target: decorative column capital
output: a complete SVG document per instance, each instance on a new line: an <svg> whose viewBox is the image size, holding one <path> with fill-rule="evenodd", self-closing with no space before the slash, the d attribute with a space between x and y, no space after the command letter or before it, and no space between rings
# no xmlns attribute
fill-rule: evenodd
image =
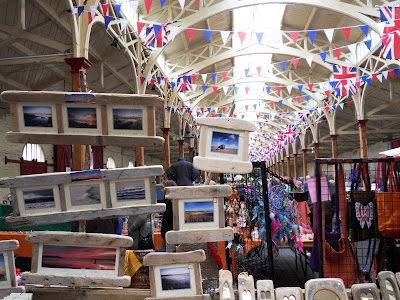
<svg viewBox="0 0 400 300"><path fill-rule="evenodd" d="M194 151L194 147L188 147L189 152L190 151Z"/></svg>
<svg viewBox="0 0 400 300"><path fill-rule="evenodd" d="M355 121L357 122L358 127L365 127L368 120L369 119L364 119L366 120L359 120Z"/></svg>
<svg viewBox="0 0 400 300"><path fill-rule="evenodd" d="M76 57L72 58L66 58L65 61L71 68L71 73L77 73L81 70L85 70L91 67L92 65L92 63L90 61L83 57L74 58Z"/></svg>
<svg viewBox="0 0 400 300"><path fill-rule="evenodd" d="M161 129L164 134L168 134L170 130L170 128L161 128Z"/></svg>
<svg viewBox="0 0 400 300"><path fill-rule="evenodd" d="M338 134L331 134L330 136L331 140L337 140L338 136Z"/></svg>
<svg viewBox="0 0 400 300"><path fill-rule="evenodd" d="M182 139L178 140L179 145L183 145L184 141L185 140Z"/></svg>
<svg viewBox="0 0 400 300"><path fill-rule="evenodd" d="M304 153L307 153L307 149L302 149L303 154Z"/></svg>
<svg viewBox="0 0 400 300"><path fill-rule="evenodd" d="M316 147L319 147L320 143L314 143L315 148Z"/></svg>
<svg viewBox="0 0 400 300"><path fill-rule="evenodd" d="M296 158L298 155L299 154L295 153L292 155Z"/></svg>

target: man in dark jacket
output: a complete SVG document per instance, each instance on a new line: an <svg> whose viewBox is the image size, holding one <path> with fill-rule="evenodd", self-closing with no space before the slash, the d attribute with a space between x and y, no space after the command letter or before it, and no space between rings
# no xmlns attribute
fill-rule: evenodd
<svg viewBox="0 0 400 300"><path fill-rule="evenodd" d="M169 180L171 180L175 181L178 186L193 186L193 183L200 174L200 171L195 168L194 168L193 164L187 161L184 157L180 157L176 163L174 164L168 169L166 173Z"/></svg>

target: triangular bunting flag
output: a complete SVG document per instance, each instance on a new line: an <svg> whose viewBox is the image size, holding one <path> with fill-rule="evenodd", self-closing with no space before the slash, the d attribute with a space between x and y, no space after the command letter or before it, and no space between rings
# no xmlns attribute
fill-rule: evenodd
<svg viewBox="0 0 400 300"><path fill-rule="evenodd" d="M377 78L381 83L383 79L383 75L382 74L378 74L377 77Z"/></svg>
<svg viewBox="0 0 400 300"><path fill-rule="evenodd" d="M274 31L274 39L275 43L280 44L282 44L283 43L282 38L282 32L280 31Z"/></svg>
<svg viewBox="0 0 400 300"><path fill-rule="evenodd" d="M376 73L375 73L373 75L372 73L372 77L376 83L377 80L377 78L378 74Z"/></svg>
<svg viewBox="0 0 400 300"><path fill-rule="evenodd" d="M309 55L305 57L306 60L310 67L311 67L313 58L313 55Z"/></svg>
<svg viewBox="0 0 400 300"><path fill-rule="evenodd" d="M279 104L281 108L282 106L283 100L279 100Z"/></svg>
<svg viewBox="0 0 400 300"><path fill-rule="evenodd" d="M276 88L279 96L281 93L282 86L277 86Z"/></svg>
<svg viewBox="0 0 400 300"><path fill-rule="evenodd" d="M336 48L338 49L334 49L333 51L338 59L340 60L340 56L342 48Z"/></svg>
<svg viewBox="0 0 400 300"><path fill-rule="evenodd" d="M274 107L274 102L272 101L270 101L270 105L273 110Z"/></svg>
<svg viewBox="0 0 400 300"><path fill-rule="evenodd" d="M328 113L329 109L328 105L327 107L324 108L326 113Z"/></svg>
<svg viewBox="0 0 400 300"><path fill-rule="evenodd" d="M295 44L296 44L298 39L299 33L299 31L293 31L289 32L289 33L294 43Z"/></svg>
<svg viewBox="0 0 400 300"><path fill-rule="evenodd" d="M397 77L398 75L399 77L399 68L397 68L393 69L393 70Z"/></svg>
<svg viewBox="0 0 400 300"><path fill-rule="evenodd" d="M261 69L261 67L256 67L256 69L258 73L259 76L261 72L262 67Z"/></svg>
<svg viewBox="0 0 400 300"><path fill-rule="evenodd" d="M246 36L246 32L238 32L239 38L241 42L242 46L244 41L244 40Z"/></svg>
<svg viewBox="0 0 400 300"><path fill-rule="evenodd" d="M207 88L209 87L206 85L202 85L203 93L205 93Z"/></svg>
<svg viewBox="0 0 400 300"><path fill-rule="evenodd" d="M115 9L116 17L119 18L120 11L122 4L123 3L115 3Z"/></svg>
<svg viewBox="0 0 400 300"><path fill-rule="evenodd" d="M312 93L312 90L314 85L315 84L311 83L309 84L308 85L309 89Z"/></svg>
<svg viewBox="0 0 400 300"><path fill-rule="evenodd" d="M253 104L254 110L257 110L257 104ZM259 116L258 114L258 116L257 119Z"/></svg>
<svg viewBox="0 0 400 300"><path fill-rule="evenodd" d="M335 112L336 110L336 105L333 105L332 108Z"/></svg>
<svg viewBox="0 0 400 300"><path fill-rule="evenodd" d="M306 95L304 96L307 102L309 101L310 97L310 95Z"/></svg>
<svg viewBox="0 0 400 300"><path fill-rule="evenodd" d="M391 69L388 73L391 78L394 79L394 71L392 70Z"/></svg>
<svg viewBox="0 0 400 300"><path fill-rule="evenodd" d="M328 28L330 29L325 29L324 32L327 38L330 43L332 42L334 30L333 28Z"/></svg>
<svg viewBox="0 0 400 300"><path fill-rule="evenodd" d="M201 76L204 84L205 82L206 84L207 75L208 74L201 74Z"/></svg>
<svg viewBox="0 0 400 300"><path fill-rule="evenodd" d="M223 90L225 95L226 95L229 87L225 86L224 85ZM223 110L224 112L224 107Z"/></svg>
<svg viewBox="0 0 400 300"><path fill-rule="evenodd" d="M362 25L358 27L362 30L361 31L366 35L364 36L368 36L369 26L370 25Z"/></svg>
<svg viewBox="0 0 400 300"><path fill-rule="evenodd" d="M348 101L347 104L348 107L352 106L351 105L351 101Z"/></svg>
<svg viewBox="0 0 400 300"><path fill-rule="evenodd" d="M167 0L160 0L161 8L163 7L166 1Z"/></svg>
<svg viewBox="0 0 400 300"><path fill-rule="evenodd" d="M234 87L234 93L237 95L239 88L240 87Z"/></svg>
<svg viewBox="0 0 400 300"><path fill-rule="evenodd" d="M154 32L154 36L157 37L162 27L161 25L153 24Z"/></svg>
<svg viewBox="0 0 400 300"><path fill-rule="evenodd" d="M204 107L202 107L200 109L202 115L204 112Z"/></svg>
<svg viewBox="0 0 400 300"><path fill-rule="evenodd" d="M223 41L224 46L225 45L230 34L230 31L220 31L221 36Z"/></svg>
<svg viewBox="0 0 400 300"><path fill-rule="evenodd" d="M198 75L194 74L192 76L191 74L191 79L193 84L196 82L197 76Z"/></svg>
<svg viewBox="0 0 400 300"><path fill-rule="evenodd" d="M290 106L292 103L293 98L292 100L292 98L288 98L287 100Z"/></svg>
<svg viewBox="0 0 400 300"><path fill-rule="evenodd" d="M262 32L259 32L255 33L259 44L261 44L261 43L263 36L264 33Z"/></svg>
<svg viewBox="0 0 400 300"><path fill-rule="evenodd" d="M153 0L144 0L145 5L147 13L148 15L150 11L150 10Z"/></svg>
<svg viewBox="0 0 400 300"><path fill-rule="evenodd" d="M217 90L218 90L218 86L214 86L212 87L213 89L214 94L216 94Z"/></svg>
<svg viewBox="0 0 400 300"><path fill-rule="evenodd" d="M343 111L344 105L344 103L340 103L339 105Z"/></svg>
<svg viewBox="0 0 400 300"><path fill-rule="evenodd" d="M106 16L109 8L110 4L102 4L101 7L102 5L103 15L104 16Z"/></svg>
<svg viewBox="0 0 400 300"><path fill-rule="evenodd" d="M171 82L171 86L172 90L173 91L176 85L176 83L175 82Z"/></svg>
<svg viewBox="0 0 400 300"><path fill-rule="evenodd" d="M382 71L382 74L385 79L387 79L388 75L388 72L390 71L385 70L387 71Z"/></svg>
<svg viewBox="0 0 400 300"><path fill-rule="evenodd" d="M271 88L272 87L267 86L266 89L267 93L270 94Z"/></svg>
<svg viewBox="0 0 400 300"><path fill-rule="evenodd" d="M248 77L249 72L250 68L246 68L248 69L244 69L245 75L245 77Z"/></svg>
<svg viewBox="0 0 400 300"><path fill-rule="evenodd" d="M292 59L292 63L294 67L294 69L297 69L297 66L300 59L298 58L294 59Z"/></svg>
<svg viewBox="0 0 400 300"><path fill-rule="evenodd" d="M328 99L330 94L329 90L325 90L324 92L327 98L328 96Z"/></svg>
<svg viewBox="0 0 400 300"><path fill-rule="evenodd" d="M372 40L366 40L368 41L364 41L365 46L369 49L367 50L371 50L371 48Z"/></svg>
<svg viewBox="0 0 400 300"><path fill-rule="evenodd" d="M223 107L221 108L223 113L225 113L226 109L226 107Z"/></svg>
<svg viewBox="0 0 400 300"><path fill-rule="evenodd" d="M303 87L303 85L298 85L298 89L301 94Z"/></svg>
<svg viewBox="0 0 400 300"><path fill-rule="evenodd" d="M248 105L245 105L245 108L247 112L248 110Z"/></svg>
<svg viewBox="0 0 400 300"><path fill-rule="evenodd" d="M301 96L297 96L296 99L296 100L298 103L299 104L300 104L301 98Z"/></svg>
<svg viewBox="0 0 400 300"><path fill-rule="evenodd" d="M284 71L285 71L287 62L285 61L281 61L283 62L280 62L281 67L283 70Z"/></svg>
<svg viewBox="0 0 400 300"><path fill-rule="evenodd" d="M185 0L179 0L180 5L182 10L184 9L185 4Z"/></svg>
<svg viewBox="0 0 400 300"><path fill-rule="evenodd" d="M312 44L313 44L316 36L317 31L313 30L314 31L307 31L307 33L310 39L311 43Z"/></svg>
<svg viewBox="0 0 400 300"><path fill-rule="evenodd" d="M191 41L193 37L195 32L196 32L196 29L194 28L188 28L186 29L187 33L189 42Z"/></svg>
<svg viewBox="0 0 400 300"><path fill-rule="evenodd" d="M291 94L292 88L292 86L286 86L288 93L289 94Z"/></svg>
<svg viewBox="0 0 400 300"><path fill-rule="evenodd" d="M212 81L215 82L216 77L217 73L211 73Z"/></svg>
<svg viewBox="0 0 400 300"><path fill-rule="evenodd" d="M249 91L249 87L245 87L245 91L247 95Z"/></svg>
<svg viewBox="0 0 400 300"><path fill-rule="evenodd" d="M113 17L111 16L104 16L105 26L106 30L109 24L113 19Z"/></svg>
<svg viewBox="0 0 400 300"><path fill-rule="evenodd" d="M323 52L318 54L320 55L320 56L324 63L325 63L327 55L327 52Z"/></svg>
<svg viewBox="0 0 400 300"><path fill-rule="evenodd" d="M229 71L225 71L221 73L223 77L223 80L226 80L228 72Z"/></svg>
<svg viewBox="0 0 400 300"><path fill-rule="evenodd" d="M138 34L139 36L142 30L145 25L145 23L141 22L137 22L137 28Z"/></svg>
<svg viewBox="0 0 400 300"><path fill-rule="evenodd" d="M357 44L351 44L347 46L351 53L355 53Z"/></svg>
<svg viewBox="0 0 400 300"><path fill-rule="evenodd" d="M197 88L197 84L192 84L192 91L195 92Z"/></svg>
<svg viewBox="0 0 400 300"><path fill-rule="evenodd" d="M124 30L129 22L127 19L121 18L119 19L121 28L121 32L124 31Z"/></svg>
<svg viewBox="0 0 400 300"><path fill-rule="evenodd" d="M342 31L345 36L347 41L349 41L349 39L351 31L351 27L345 27L340 29L342 30Z"/></svg>
<svg viewBox="0 0 400 300"><path fill-rule="evenodd" d="M208 44L211 36L213 32L212 30L204 30L205 39L207 44Z"/></svg>

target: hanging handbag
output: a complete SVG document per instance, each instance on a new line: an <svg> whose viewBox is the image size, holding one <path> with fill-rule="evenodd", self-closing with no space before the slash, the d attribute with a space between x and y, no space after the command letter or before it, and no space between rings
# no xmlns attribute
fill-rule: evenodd
<svg viewBox="0 0 400 300"><path fill-rule="evenodd" d="M151 232L146 236L142 237L139 229L139 237L138 246L138 250L144 250L155 249L153 241L152 232Z"/></svg>
<svg viewBox="0 0 400 300"><path fill-rule="evenodd" d="M323 202L331 200L329 191L328 186L328 184L326 176L322 173L322 175L320 179L321 183L321 201ZM312 203L317 203L317 199L316 182L316 178L317 177L313 176L311 178L307 180L307 183L310 196Z"/></svg>
<svg viewBox="0 0 400 300"><path fill-rule="evenodd" d="M323 262L324 278L341 278L344 282L345 286L349 287L356 282L358 278L357 261L349 244L346 226L347 225L346 200L346 195L344 177L343 168L340 164L339 169L336 173L336 196L339 200L339 207L341 214L343 236L338 240L339 251L335 250L324 238L323 243Z"/></svg>
<svg viewBox="0 0 400 300"><path fill-rule="evenodd" d="M385 177L382 185L384 191L377 191L376 194L377 207L378 223L378 229L383 237L400 237L400 189L399 162L391 162L387 173Z"/></svg>
<svg viewBox="0 0 400 300"><path fill-rule="evenodd" d="M376 223L375 212L376 210L375 193L371 191L370 182L368 172L368 165L360 163L358 164L354 164L353 174L351 188L349 195L349 238L353 241L361 241L376 237ZM358 189L361 182L362 177L365 189L363 192Z"/></svg>

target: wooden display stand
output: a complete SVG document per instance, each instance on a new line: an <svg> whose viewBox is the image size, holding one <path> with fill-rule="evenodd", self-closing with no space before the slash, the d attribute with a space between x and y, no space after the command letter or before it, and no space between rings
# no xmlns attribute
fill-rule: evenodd
<svg viewBox="0 0 400 300"><path fill-rule="evenodd" d="M165 204L156 204L155 177L163 174L163 166L153 166L149 167L125 168L106 170L94 170L78 172L64 172L45 174L21 176L0 179L0 187L10 188L13 208L13 216L7 217L6 221L10 226L17 227L52 224L62 222L121 217L119 216L158 213L165 211Z"/></svg>
<svg viewBox="0 0 400 300"><path fill-rule="evenodd" d="M317 293L321 293L324 291L328 291L334 293L338 300L347 300L348 298L345 285L342 279L336 278L322 278L320 279L312 279L307 281L305 285L305 300L312 300Z"/></svg>
<svg viewBox="0 0 400 300"><path fill-rule="evenodd" d="M257 286L257 300L261 300L266 299L275 300L274 287L273 281L271 280L258 280L256 284Z"/></svg>
<svg viewBox="0 0 400 300"><path fill-rule="evenodd" d="M170 300L174 299L197 300L206 300L210 299L210 295L204 295L202 288L202 280L200 266L200 262L205 261L206 257L203 249L184 253L151 253L145 256L143 260L143 264L150 267L150 275L151 297L145 299L149 300L158 299Z"/></svg>
<svg viewBox="0 0 400 300"><path fill-rule="evenodd" d="M0 298L5 297L12 293L25 293L25 287L19 286L17 284L16 271L14 259L14 250L19 248L19 242L16 240L9 240L7 241L0 241L0 269L1 273L0 280Z"/></svg>
<svg viewBox="0 0 400 300"><path fill-rule="evenodd" d="M214 185L210 186L197 186L175 187L166 187L165 190L166 191L165 198L173 200L173 210L174 214L173 225L173 231L166 232L166 242L169 244L180 244L182 243L191 244L222 241L228 241L233 239L233 230L230 228L225 228L225 221L223 204L224 202L224 197L229 197L232 193L232 188L228 185Z"/></svg>
<svg viewBox="0 0 400 300"><path fill-rule="evenodd" d="M53 285L107 287L128 287L132 279L128 276L124 276L125 249L133 244L132 238L123 236L107 234L98 234L63 232L56 232L47 231L43 232L33 232L27 237L27 241L33 243L33 251L31 272L25 272L22 276L22 281L26 284L40 284Z"/></svg>
<svg viewBox="0 0 400 300"><path fill-rule="evenodd" d="M252 163L248 161L249 137L249 133L256 130L255 125L251 122L234 118L198 118L197 124L201 126L199 146L199 155L194 158L193 163L195 167L201 170L217 173L227 173L240 174L252 172Z"/></svg>
<svg viewBox="0 0 400 300"><path fill-rule="evenodd" d="M140 147L158 147L164 145L164 138L156 136L155 119L155 107L163 105L163 99L154 95L148 95L93 93L56 92L42 91L38 92L28 91L6 91L1 94L1 99L10 104L10 113L12 117L12 131L6 134L6 141L19 143L54 144L73 144L103 146Z"/></svg>
<svg viewBox="0 0 400 300"><path fill-rule="evenodd" d="M233 281L232 274L230 271L226 270L220 270L219 273L219 299L222 300L227 299L234 300L235 298L233 287Z"/></svg>
<svg viewBox="0 0 400 300"><path fill-rule="evenodd" d="M238 275L238 286L239 300L246 300L248 299L255 300L255 299L254 278L246 272L243 272Z"/></svg>

